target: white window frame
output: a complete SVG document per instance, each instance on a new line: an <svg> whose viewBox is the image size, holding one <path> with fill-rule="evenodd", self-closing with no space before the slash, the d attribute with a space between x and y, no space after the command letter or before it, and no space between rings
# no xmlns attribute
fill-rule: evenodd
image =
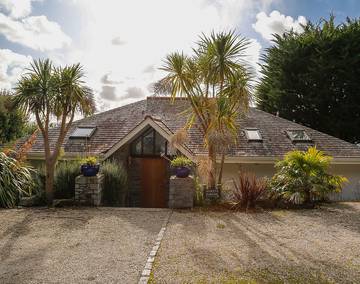
<svg viewBox="0 0 360 284"><path fill-rule="evenodd" d="M248 141L255 141L262 142L263 140L260 130L257 128L247 128L245 129L244 130L245 134ZM256 131L259 137L255 139L250 137L248 131Z"/></svg>
<svg viewBox="0 0 360 284"><path fill-rule="evenodd" d="M293 142L312 142L312 140L305 130L303 129L288 129L287 131L286 129L286 133L289 139ZM301 131L303 132L305 137L304 139L294 138L292 134L290 133L293 131Z"/></svg>
<svg viewBox="0 0 360 284"><path fill-rule="evenodd" d="M96 129L96 127L94 126L78 126L80 127L76 127L69 136L70 139L89 139L94 133ZM76 131L78 129L91 129L90 133L88 135L78 136L73 136L73 135Z"/></svg>

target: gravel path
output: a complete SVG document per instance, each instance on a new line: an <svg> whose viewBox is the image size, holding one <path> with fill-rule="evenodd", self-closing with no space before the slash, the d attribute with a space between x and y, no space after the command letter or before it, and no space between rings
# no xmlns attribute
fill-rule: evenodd
<svg viewBox="0 0 360 284"><path fill-rule="evenodd" d="M327 205L315 210L275 211L253 214L223 212L175 211L172 216L154 264L152 283L250 283L291 283L360 283L360 203L341 203L343 204Z"/></svg>
<svg viewBox="0 0 360 284"><path fill-rule="evenodd" d="M122 210L118 208L84 208L80 209L40 209L0 210L0 283L137 283L148 254L151 249L162 224L168 213L168 210Z"/></svg>

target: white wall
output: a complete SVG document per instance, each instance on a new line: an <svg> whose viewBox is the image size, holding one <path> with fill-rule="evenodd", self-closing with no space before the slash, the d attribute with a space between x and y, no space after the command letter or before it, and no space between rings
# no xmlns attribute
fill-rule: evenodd
<svg viewBox="0 0 360 284"><path fill-rule="evenodd" d="M341 175L346 177L349 181L350 182L346 183L344 187L342 192L338 194L333 194L329 197L333 200L342 201L360 201L360 165L333 165L331 171L335 174Z"/></svg>
<svg viewBox="0 0 360 284"><path fill-rule="evenodd" d="M349 181L349 183L345 184L342 192L338 194L331 194L330 199L338 201L360 201L360 165L333 165L331 169L333 173L345 176ZM271 178L275 172L274 165L272 164L225 164L224 169L223 182L224 188L233 188L233 179L237 180L237 174L240 170L243 171L255 173L257 177L266 177Z"/></svg>

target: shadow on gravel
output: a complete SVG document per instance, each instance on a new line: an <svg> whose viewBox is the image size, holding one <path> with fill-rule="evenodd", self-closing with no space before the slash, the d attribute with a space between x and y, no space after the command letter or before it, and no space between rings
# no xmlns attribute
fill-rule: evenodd
<svg viewBox="0 0 360 284"><path fill-rule="evenodd" d="M11 226L3 233L1 235L0 241L1 241L0 252L0 260L3 261L8 258L14 246L14 245L19 237L26 235L29 233L29 225L32 220L33 214L30 212L25 215L23 219L15 223ZM6 239L4 238L7 237L7 239L3 245L1 239L2 240Z"/></svg>

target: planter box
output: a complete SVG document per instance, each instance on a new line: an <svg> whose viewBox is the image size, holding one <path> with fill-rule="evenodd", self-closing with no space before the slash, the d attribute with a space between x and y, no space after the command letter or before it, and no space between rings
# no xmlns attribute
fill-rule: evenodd
<svg viewBox="0 0 360 284"><path fill-rule="evenodd" d="M96 176L98 174L100 167L100 165L99 164L95 165L90 165L84 164L82 165L81 166L81 174L82 172L83 176L90 177Z"/></svg>

